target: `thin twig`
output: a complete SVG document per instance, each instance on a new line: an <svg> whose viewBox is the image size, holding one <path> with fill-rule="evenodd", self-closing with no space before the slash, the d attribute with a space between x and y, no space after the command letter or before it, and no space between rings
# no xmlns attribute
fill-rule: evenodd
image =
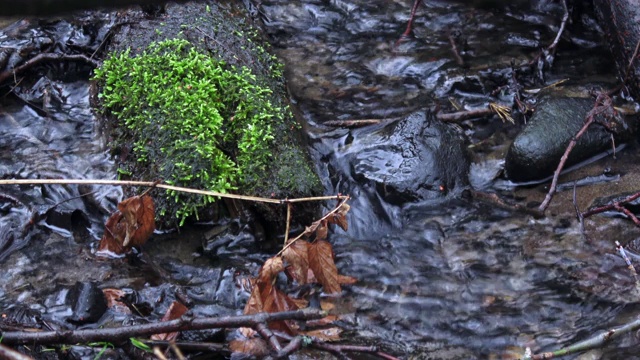
<svg viewBox="0 0 640 360"><path fill-rule="evenodd" d="M395 47L396 47L402 42L410 35L412 30L412 26L418 7L422 0L415 0L412 8L410 17L405 31L395 43Z"/></svg>
<svg viewBox="0 0 640 360"><path fill-rule="evenodd" d="M284 244L286 247L286 245L288 241L290 228L291 209L291 205L292 204L288 203L285 205L287 206L286 225L285 233L284 238Z"/></svg>
<svg viewBox="0 0 640 360"><path fill-rule="evenodd" d="M559 41L565 29L567 21L569 17L569 13L568 8L566 2L566 0L562 0L563 10L564 8L564 14L561 23L561 25L554 40L551 45L549 45L547 49L550 53L554 53L558 44Z"/></svg>
<svg viewBox="0 0 640 360"><path fill-rule="evenodd" d="M459 66L464 67L465 63L463 58L461 56L456 44L456 40L453 34L449 33L448 38L451 48L452 51L456 60L456 62Z"/></svg>
<svg viewBox="0 0 640 360"><path fill-rule="evenodd" d="M563 169L570 153L577 144L578 139L583 136L588 129L595 121L596 115L600 113L602 108L610 105L611 99L604 93L599 93L596 99L594 107L588 114L582 127L570 141L564 152L556 169L554 172L552 182L548 192L544 200L539 207L539 212L544 212L549 205L555 193L559 176Z"/></svg>
<svg viewBox="0 0 640 360"><path fill-rule="evenodd" d="M183 318L175 320L114 328L110 328L75 330L66 330L35 332L2 332L2 340L3 344L44 344L83 343L95 341L109 341L116 342L125 341L131 337L135 337L161 333L165 333L188 330L197 330L217 328L228 328L251 327L273 321L292 320L303 320L318 319L326 316L326 312L316 309L306 309L274 313L261 313L250 315L230 316L211 318Z"/></svg>
<svg viewBox="0 0 640 360"><path fill-rule="evenodd" d="M336 127L355 128L378 124L382 122L382 119L361 119L359 120L330 120L322 123L322 125Z"/></svg>
<svg viewBox="0 0 640 360"><path fill-rule="evenodd" d="M339 210L342 206L344 204L350 199L350 196L346 195L346 197L341 198L342 201L332 210L323 216L321 219L320 219L316 221L321 222ZM304 231L295 238L290 241L273 257L275 257L279 256L294 243L301 238L308 232Z"/></svg>
<svg viewBox="0 0 640 360"><path fill-rule="evenodd" d="M638 53L640 49L640 39L639 39L636 45L635 49L627 67L623 81L623 84L626 84L634 62L638 55Z"/></svg>
<svg viewBox="0 0 640 360"><path fill-rule="evenodd" d="M615 241L616 248L627 265L628 268L634 278L636 287L636 290L640 290L640 280L634 266L629 258L626 253L623 246L621 245L619 241Z"/></svg>
<svg viewBox="0 0 640 360"><path fill-rule="evenodd" d="M218 197L259 202L277 204L312 201L319 201L337 199L344 199L349 197L346 195L341 195L312 197L293 199L275 199L233 194L229 194L190 188L168 185L156 182L141 181L108 180L90 179L8 179L4 180L0 180L0 185L28 185L51 184L80 184L103 185L128 186L138 186L155 187L163 189L196 194L214 196Z"/></svg>
<svg viewBox="0 0 640 360"><path fill-rule="evenodd" d="M446 122L456 122L474 118L478 118L494 114L493 110L489 108L484 109L478 109L465 111L461 111L452 113L439 113L435 116L438 120Z"/></svg>
<svg viewBox="0 0 640 360"><path fill-rule="evenodd" d="M640 191L623 199L616 201L614 201L608 204L601 206L594 207L586 211L581 214L583 218L584 218L600 213L612 210L621 211L621 209L627 209L622 206L625 204L633 201L640 198ZM632 212L626 213L636 225L640 226L640 221Z"/></svg>
<svg viewBox="0 0 640 360"><path fill-rule="evenodd" d="M0 358L10 360L32 360L34 359L30 357L21 353L1 344L0 345Z"/></svg>
<svg viewBox="0 0 640 360"><path fill-rule="evenodd" d="M254 325L254 329L261 335L263 339L267 341L276 352L282 351L282 347L279 342L276 336L268 327L265 322Z"/></svg>
<svg viewBox="0 0 640 360"><path fill-rule="evenodd" d="M0 73L0 84L6 80L11 77L36 65L42 62L50 60L83 61L95 67L99 67L101 64L101 62L81 54L72 54L68 55L64 54L48 53L42 53L35 56L21 65L11 70L8 70Z"/></svg>
<svg viewBox="0 0 640 360"><path fill-rule="evenodd" d="M608 343L612 340L640 328L640 318L633 321L620 327L611 329L584 341L572 345L555 351L536 354L530 357L525 357L524 360L537 360L550 359L566 355L573 354L600 347Z"/></svg>

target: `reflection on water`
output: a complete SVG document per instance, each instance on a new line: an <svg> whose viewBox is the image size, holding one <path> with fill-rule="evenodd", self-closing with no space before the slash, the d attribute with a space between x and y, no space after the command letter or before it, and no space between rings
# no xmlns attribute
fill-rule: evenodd
<svg viewBox="0 0 640 360"><path fill-rule="evenodd" d="M424 2L418 12L412 37L396 45L406 25L413 1L262 1L261 9L277 51L287 65L288 80L294 98L310 125L311 144L329 192L350 193L353 197L349 234L334 233L333 241L341 272L358 277L362 281L349 288L357 336L399 351L441 358L483 358L512 349L520 353L528 346L536 352L574 343L596 332L626 322L638 298L623 260L616 255L611 239L628 242L638 238L639 232L622 219L594 218L586 221L587 235L581 234L567 191L557 196L557 203L542 220L497 209L493 205L455 198L436 207L416 204L401 206L387 205L374 187L355 181L347 157L367 145L375 131L332 129L322 126L323 121L376 118L386 121L419 108L439 106L449 110L451 100L467 110L485 106L488 101L511 101L510 97L491 93L511 77L511 67L525 64L537 55L539 47L552 41L562 11L555 2L530 2L531 8L523 3L475 8L464 2L444 1ZM614 76L599 34L586 26L594 20L587 12L570 29L551 70L545 73L548 82L563 78L582 79L587 76L609 78ZM501 124L498 119L461 124L472 141L476 170L472 182L489 190L500 157L517 127ZM542 201L544 188L536 189L508 189L502 194L520 201ZM617 160L614 167L633 173L639 152L633 147ZM450 38L457 42L466 66L461 68L452 53ZM584 209L592 197L585 191L579 202ZM634 343L633 335L622 340L621 347ZM486 139L496 143L486 152ZM540 86L523 79L525 87Z"/></svg>
<svg viewBox="0 0 640 360"><path fill-rule="evenodd" d="M309 123L312 150L329 193L342 192L352 195L349 232L331 235L341 273L358 277L359 283L347 287L343 300L348 341L379 344L389 352L441 359L486 358L491 355L530 347L536 352L574 343L602 330L624 323L640 311L632 280L623 261L615 253L611 241L632 242L640 237L640 232L622 218L596 217L586 220L586 235L581 233L573 212L570 190L559 194L547 218L537 219L463 197L450 197L442 204L387 205L374 186L356 182L346 158L372 136L373 130L330 129L321 125L324 121L340 119L389 119L436 104L447 107L450 99L467 109L484 106L492 91L510 75L511 64L524 64L537 54L537 47L553 39L559 11L557 2L543 2L531 8L476 9L460 1L428 1L418 10L413 37L395 46L400 34L404 31L413 1L308 1L262 0L260 9L279 55L284 58L293 99ZM60 207L58 221L44 220L53 233L41 234L28 251L17 252L1 264L0 304L20 301L46 313L42 299L54 296L58 285L72 284L77 280L109 280L108 286L163 291L157 274L146 273L150 265L140 268L91 259L90 246L101 235L101 224L122 194L113 186L84 190L75 186L3 187L2 192L23 201L14 207L3 207L0 227L12 223L13 241L34 208L49 206L97 189L93 197L73 200ZM89 108L87 82L52 80L31 85L33 97L25 100L42 104L44 94L54 88L60 97L35 108L17 100L4 106L0 115L0 169L3 177L114 178L113 166L96 131L95 120ZM238 266L254 270L267 255L247 251L252 235L207 248L206 234L186 232L153 240L146 249L172 283L188 285L187 293L200 303L215 304L215 314L238 312L247 294L233 287ZM588 75L612 77L611 69L599 35L575 24L547 80ZM516 127L495 119L464 123L460 127L472 140L476 168L496 161ZM631 147L608 164L625 175L611 187L620 192L638 162L638 149ZM520 202L540 201L544 188L503 190L502 194ZM91 233L77 239L72 211L79 209L89 217ZM466 67L461 68L452 54L449 39L453 33L460 42ZM490 190L495 171L487 171L475 182ZM613 345L624 350L638 342L629 334ZM482 140L498 139L490 152L479 152ZM7 232L0 234L0 252L11 246ZM580 189L579 207L588 207L587 191ZM195 253L204 243L213 260ZM607 348L602 358L622 358ZM201 306L196 311L211 314L214 309Z"/></svg>

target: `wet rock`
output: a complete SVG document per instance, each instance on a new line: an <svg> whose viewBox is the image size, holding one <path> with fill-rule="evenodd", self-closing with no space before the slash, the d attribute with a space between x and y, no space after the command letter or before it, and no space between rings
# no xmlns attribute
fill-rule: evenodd
<svg viewBox="0 0 640 360"><path fill-rule="evenodd" d="M584 120L588 113L593 107L595 102L593 98L574 93L554 93L542 96L533 116L513 142L507 153L505 161L505 172L508 179L515 182L523 182L541 180L551 175L556 168L567 146L571 140L584 124ZM585 160L611 147L611 132L598 124L593 124L579 140L568 158L565 168ZM615 122L615 128L614 138L617 145L629 140L632 132L630 126L620 114L609 120ZM597 116L595 121L604 120L603 116Z"/></svg>
<svg viewBox="0 0 640 360"><path fill-rule="evenodd" d="M247 68L251 75L239 75L244 79L251 77L269 94L265 101L279 110L269 114L270 122L264 129L273 133L275 140L269 143L267 150L257 146L250 162L239 145L243 145L233 134L232 122L245 112L258 111L248 107L260 108L258 104L224 104L231 112L223 114L227 136L220 139L218 148L241 169L234 176L222 177L223 170L208 176L214 160L194 159L193 154L202 151L197 142L189 139L193 146L186 149L177 148L168 132L174 130L167 119L186 117L183 113L162 114L149 109L144 100L134 111L151 111L152 127L164 129L165 133L160 136L154 134L145 143L149 147L143 151L129 148L131 144L150 133L148 129L125 131L119 124L128 119L119 119L111 124L116 128L111 134L116 138L112 149L123 159L121 167L138 179L161 179L172 181L181 186L213 190L209 178L220 175L219 182L237 188L237 192L265 197L286 198L305 197L319 195L323 190L304 143L304 135L289 107L284 79L278 62L268 51L266 41L261 42L259 27L253 26L241 4L220 5L216 3L190 3L181 5L168 4L161 16L151 17L138 11L129 11L126 16L130 19L116 30L107 49L108 53L116 53L130 49L132 55L139 55L153 43L177 38L186 40L199 51L223 62L229 70L237 71L241 68ZM185 212L210 220L203 216L208 203L200 198L169 194L155 198L157 214L167 214L160 219L160 225L171 226L176 220L176 213ZM285 229L283 211L267 205L254 205L272 234ZM318 204L310 204L299 207L296 215L302 224L311 222ZM191 174L174 179L179 170L174 164L189 164ZM139 158L146 151L154 155L150 162L142 162ZM266 153L270 154L268 162L264 163L257 161ZM244 85L230 83L224 88L233 89ZM222 136L212 132L206 135L207 139ZM201 107L208 108L213 104L202 104ZM264 101L256 95L254 101ZM216 79L207 79L211 85ZM192 209L200 211L196 215Z"/></svg>
<svg viewBox="0 0 640 360"><path fill-rule="evenodd" d="M73 309L73 314L66 321L77 324L82 324L95 322L100 319L107 309L107 304L103 293L94 282L77 282L76 283L67 296L67 302Z"/></svg>
<svg viewBox="0 0 640 360"><path fill-rule="evenodd" d="M370 140L363 139L364 149L351 149L353 154L352 167L354 178L375 183L378 193L388 202L398 204L415 201L444 199L448 194L457 193L468 185L468 177L469 161L462 138L454 128L435 119L431 114L424 111L417 111L399 121L391 124L370 135Z"/></svg>

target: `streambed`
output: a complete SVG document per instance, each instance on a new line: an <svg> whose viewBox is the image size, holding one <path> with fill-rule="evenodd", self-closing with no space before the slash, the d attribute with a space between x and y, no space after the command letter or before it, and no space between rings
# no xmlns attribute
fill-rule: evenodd
<svg viewBox="0 0 640 360"><path fill-rule="evenodd" d="M451 1L430 2L418 10L413 38L395 45L407 22L412 1L262 1L259 10L278 54L285 61L290 91L308 126L310 147L328 192L352 194L349 231L331 234L340 271L360 280L346 289L341 301L347 342L381 345L385 351L406 358L462 359L515 356L528 347L537 352L565 346L635 318L640 311L632 279L623 260L615 253L614 240L627 244L632 255L640 249L640 232L628 221L618 216L597 216L587 219L581 233L572 204L572 191L560 192L544 218L536 218L455 194L438 203L388 204L373 185L353 176L348 159L355 150L377 140L378 126L350 129L322 125L328 120L391 119L425 107L444 106L453 101L468 109L484 106L513 62L526 62L537 54L539 47L553 40L561 14L557 6L484 8ZM57 324L69 313L69 306L59 299L77 281L95 281L103 287L128 287L151 299L183 291L196 300L195 314L239 314L248 295L241 285L273 253L261 250L252 234L240 223L201 224L177 233L157 234L144 249L153 262L140 265L118 260L96 260L92 254L107 215L123 195L118 187L95 187L89 190L71 186L14 187L2 188L2 193L20 200L20 205L3 206L2 226L12 228L15 249L1 262L0 305L4 310L26 305ZM89 105L87 69L80 66L75 77L51 78L47 84L22 84L35 96L30 99L4 98L0 122L0 166L3 177L115 178L115 166ZM545 186L513 187L495 175L495 169L521 124L507 124L495 117L462 122L458 126L468 139L471 156L471 182L521 204L538 203L544 198ZM595 21L586 11L561 45L552 69L546 73L546 82L567 78L614 79L613 67L599 32L590 30ZM577 205L584 210L599 196L637 191L639 150L632 144L622 151L563 177L561 183L609 173L609 181L576 189ZM629 333L607 348L589 352L594 359L636 358L637 337ZM34 211L93 190L93 196L68 202L42 220L28 238L17 236ZM448 35L457 32L466 42L465 68L460 66L452 54ZM73 26L59 21L52 29L60 31ZM99 37L82 43L88 46L99 47ZM52 90L58 93L60 101L46 96ZM80 356L92 356L87 350L76 350ZM105 14L104 27L112 20ZM23 25L40 29L42 24ZM543 84L524 83L532 88Z"/></svg>

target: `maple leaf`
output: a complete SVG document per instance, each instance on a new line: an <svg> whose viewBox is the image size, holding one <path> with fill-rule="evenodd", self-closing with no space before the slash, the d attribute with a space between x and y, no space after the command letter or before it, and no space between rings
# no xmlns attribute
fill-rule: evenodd
<svg viewBox="0 0 640 360"><path fill-rule="evenodd" d="M307 276L309 267L308 256L308 251L309 243L305 241L296 241L283 251L282 256L289 264L290 268L290 273L295 280L301 285L307 284Z"/></svg>
<svg viewBox="0 0 640 360"><path fill-rule="evenodd" d="M125 222L126 235L123 242L124 247L142 246L154 232L155 228L155 211L153 201L149 195L143 196L134 196L124 200L117 205L118 209L124 216Z"/></svg>
<svg viewBox="0 0 640 360"><path fill-rule="evenodd" d="M177 301L173 301L169 308L168 308L161 321L168 321L177 319L184 315L188 310L184 305ZM152 340L171 341L176 339L179 333L180 332L173 332L169 333L163 333L150 335Z"/></svg>
<svg viewBox="0 0 640 360"><path fill-rule="evenodd" d="M322 285L325 292L330 294L341 293L341 288L340 284L338 281L338 272L333 257L333 252L331 244L323 240L319 240L309 245L308 253L309 259L309 266L313 271L316 278Z"/></svg>

